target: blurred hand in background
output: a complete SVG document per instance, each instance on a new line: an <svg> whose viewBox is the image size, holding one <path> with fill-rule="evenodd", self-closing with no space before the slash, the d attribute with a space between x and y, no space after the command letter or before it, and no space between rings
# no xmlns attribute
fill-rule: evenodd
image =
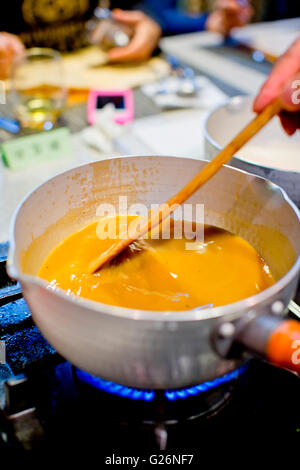
<svg viewBox="0 0 300 470"><path fill-rule="evenodd" d="M282 125L288 135L294 134L297 129L300 129L300 36L288 50L276 63L272 71L267 80L264 84L254 103L254 112L261 112L271 101L279 96L281 100L284 111L280 112L280 117Z"/></svg>
<svg viewBox="0 0 300 470"><path fill-rule="evenodd" d="M254 12L253 9L247 0L217 0L214 11L209 15L206 24L206 29L212 32L216 32L221 34L227 36L232 28L237 27L243 26L249 22Z"/></svg>
<svg viewBox="0 0 300 470"><path fill-rule="evenodd" d="M24 47L22 43L18 37L12 34L5 32L0 32L0 79L5 79L9 77L13 60L17 56L23 53Z"/></svg>
<svg viewBox="0 0 300 470"><path fill-rule="evenodd" d="M158 23L142 12L140 11L127 11L116 9L112 13L113 19L132 28L133 34L130 43L126 46L111 49L108 53L109 62L143 61L149 58L156 47L161 36L162 32L161 28Z"/></svg>

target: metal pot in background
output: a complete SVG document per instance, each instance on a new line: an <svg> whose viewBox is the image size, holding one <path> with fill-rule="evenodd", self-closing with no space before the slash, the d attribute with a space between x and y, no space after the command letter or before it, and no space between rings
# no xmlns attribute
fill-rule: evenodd
<svg viewBox="0 0 300 470"><path fill-rule="evenodd" d="M210 160L229 142L231 138L239 132L254 116L252 109L253 98L249 96L236 96L223 105L219 106L211 112L206 120L204 128L205 138L205 150L206 158ZM265 178L275 183L283 188L299 208L300 206L300 172L285 170L274 167L268 165L264 166L260 164L252 162L243 157L242 150L240 155L236 156L230 161L230 165ZM273 119L264 129L246 145L249 146L256 142L260 145L264 146L264 152L270 142L270 139L273 134L277 141L281 141L288 151L289 145L296 145L295 139L299 145L299 163L300 161L300 135L296 135L292 137L293 141L281 129L278 119Z"/></svg>

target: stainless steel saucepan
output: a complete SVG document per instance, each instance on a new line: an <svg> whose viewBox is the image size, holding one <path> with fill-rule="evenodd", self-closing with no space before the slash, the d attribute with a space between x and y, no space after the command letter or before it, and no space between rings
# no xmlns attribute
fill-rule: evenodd
<svg viewBox="0 0 300 470"><path fill-rule="evenodd" d="M191 203L203 203L205 207L205 222L231 231L243 237L253 245L268 263L277 281L273 286L254 296L226 306L193 311L171 312L142 311L107 305L68 295L64 291L48 289L46 282L36 276L39 267L52 248L65 237L95 219L97 207L102 202L118 205L118 195L128 196L128 206L133 203L154 204L167 200L194 176L206 162L172 157L153 157L148 156L110 159L80 166L48 180L29 195L17 209L11 226L8 274L20 282L34 320L45 337L61 355L80 368L100 377L128 386L155 389L178 388L198 384L229 372L241 364L245 349L263 355L279 365L299 371L300 327L298 322L285 319L285 311L296 290L300 265L300 227L298 210L279 187L264 179L230 167L225 167L190 199Z"/></svg>

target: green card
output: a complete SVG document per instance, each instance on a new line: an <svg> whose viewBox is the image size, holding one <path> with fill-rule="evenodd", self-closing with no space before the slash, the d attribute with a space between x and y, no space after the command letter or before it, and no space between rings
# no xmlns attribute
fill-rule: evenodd
<svg viewBox="0 0 300 470"><path fill-rule="evenodd" d="M17 138L6 142L2 144L2 159L5 165L11 169L16 170L20 170L32 166L41 162L47 162L67 157L71 155L71 143L70 132L68 128L63 127L54 130Z"/></svg>

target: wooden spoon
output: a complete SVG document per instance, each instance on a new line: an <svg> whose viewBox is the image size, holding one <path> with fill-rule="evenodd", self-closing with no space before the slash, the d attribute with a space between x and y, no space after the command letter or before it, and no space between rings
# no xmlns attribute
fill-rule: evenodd
<svg viewBox="0 0 300 470"><path fill-rule="evenodd" d="M114 258L133 242L144 235L159 224L173 212L178 206L184 202L197 190L221 169L221 167L231 159L233 155L266 125L281 109L281 102L277 99L272 102L247 125L239 133L224 149L219 152L215 158L211 161L184 187L179 192L153 211L149 211L147 217L138 217L134 222L130 224L130 231L125 238L116 240L107 251L103 252L88 264L88 272L93 273L99 270L105 264Z"/></svg>

